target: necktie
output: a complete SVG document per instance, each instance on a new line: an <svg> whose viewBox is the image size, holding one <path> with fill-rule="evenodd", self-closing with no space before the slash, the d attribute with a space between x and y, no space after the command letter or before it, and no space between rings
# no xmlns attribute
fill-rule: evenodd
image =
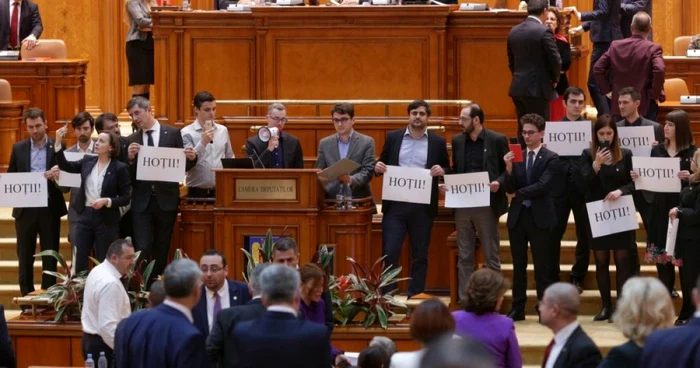
<svg viewBox="0 0 700 368"><path fill-rule="evenodd" d="M545 368L546 365L550 355L552 349L556 340L552 339L545 351L544 359L541 366L543 368Z"/></svg>
<svg viewBox="0 0 700 368"><path fill-rule="evenodd" d="M18 34L19 12L19 3L13 3L13 8L11 17L10 36L10 46L15 49L18 45Z"/></svg>
<svg viewBox="0 0 700 368"><path fill-rule="evenodd" d="M148 136L148 140L147 145L150 146L154 147L155 146L154 141L152 135L154 131L152 130L147 130L146 132Z"/></svg>
<svg viewBox="0 0 700 368"><path fill-rule="evenodd" d="M534 160L535 152L533 151L529 151L528 153L528 157L526 165L526 171L527 185L530 185L532 182L532 168L534 164ZM528 209L531 205L531 201L529 200L525 200L524 199L523 204Z"/></svg>
<svg viewBox="0 0 700 368"><path fill-rule="evenodd" d="M215 301L213 311L213 319L215 320L218 314L221 310L221 301L218 292L215 292L214 295Z"/></svg>

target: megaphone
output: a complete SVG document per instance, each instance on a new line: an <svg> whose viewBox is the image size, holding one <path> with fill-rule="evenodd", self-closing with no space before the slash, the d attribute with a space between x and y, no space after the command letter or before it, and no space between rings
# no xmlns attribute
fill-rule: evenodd
<svg viewBox="0 0 700 368"><path fill-rule="evenodd" d="M275 127L263 127L259 129L258 134L259 139L264 142L268 142L273 136L278 136L279 134L279 129Z"/></svg>

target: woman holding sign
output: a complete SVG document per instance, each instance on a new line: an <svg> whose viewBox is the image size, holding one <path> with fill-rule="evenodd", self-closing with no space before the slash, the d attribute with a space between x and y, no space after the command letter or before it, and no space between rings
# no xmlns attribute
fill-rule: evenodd
<svg viewBox="0 0 700 368"><path fill-rule="evenodd" d="M674 298L679 296L673 289L675 281L674 254L666 254L666 240L668 228L668 212L679 204L679 197L677 193L657 193L645 192L644 198L651 202L648 223L647 249L646 258L647 262L656 262L658 277L667 288ZM651 157L670 158L680 158L680 170L678 174L682 187L687 186L692 158L696 150L693 140L689 118L686 112L682 110L674 110L666 115L664 129L665 142L652 148ZM631 172L632 179L636 181L638 175L636 171Z"/></svg>
<svg viewBox="0 0 700 368"><path fill-rule="evenodd" d="M102 262L105 258L109 244L117 238L119 232L120 208L129 204L131 196L130 178L127 165L119 161L120 147L119 137L113 133L100 133L94 147L95 156L85 156L80 160L71 162L66 159L62 142L66 132L66 126L57 130L55 143L56 157L59 168L65 172L81 174L81 187L77 193L78 197L75 209L78 215L72 240L73 244L77 249L75 257L75 273L88 269L88 258L94 245L97 259Z"/></svg>
<svg viewBox="0 0 700 368"><path fill-rule="evenodd" d="M690 176L688 185L682 189L680 196L680 202L678 206L671 209L668 215L670 219L679 219L675 250L676 259L683 260L680 269L683 304L676 323L678 325L687 323L693 316L694 310L692 300L692 290L700 274L700 172L698 166L700 159L700 150L693 157L694 173Z"/></svg>
<svg viewBox="0 0 700 368"><path fill-rule="evenodd" d="M587 189L586 196L586 202L592 202L601 200L612 201L617 200L620 196L631 194L634 189L634 184L631 178L632 162L632 154L630 150L621 148L617 133L617 127L608 114L601 116L595 124L592 144L590 149L585 149L582 154L582 173ZM599 314L594 317L594 321L609 320L613 311L613 306L611 298L611 286L609 266L610 262L610 251L613 252L616 268L617 293L621 296L621 289L626 280L631 276L631 258L636 250L635 231L631 230L594 238L589 227L589 242L594 253L596 265L596 277L602 300L602 308Z"/></svg>

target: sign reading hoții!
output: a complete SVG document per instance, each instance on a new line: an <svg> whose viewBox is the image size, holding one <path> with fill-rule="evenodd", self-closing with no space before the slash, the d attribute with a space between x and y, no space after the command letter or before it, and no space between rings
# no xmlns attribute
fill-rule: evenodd
<svg viewBox="0 0 700 368"><path fill-rule="evenodd" d="M264 180L256 179L235 179L235 200L258 200L262 201L277 200L297 200L297 183L295 179L268 179Z"/></svg>
<svg viewBox="0 0 700 368"><path fill-rule="evenodd" d="M383 177L382 200L388 200L412 203L430 204L431 198L433 180L428 169L415 168L387 165L387 169Z"/></svg>
<svg viewBox="0 0 700 368"><path fill-rule="evenodd" d="M45 207L48 205L48 195L47 180L44 176L43 172L37 173L8 173L0 174L0 207L18 208Z"/></svg>
<svg viewBox="0 0 700 368"><path fill-rule="evenodd" d="M635 230L639 228L636 212L632 195L624 195L613 201L609 200L607 201L602 200L586 203L592 235L595 238L626 231Z"/></svg>

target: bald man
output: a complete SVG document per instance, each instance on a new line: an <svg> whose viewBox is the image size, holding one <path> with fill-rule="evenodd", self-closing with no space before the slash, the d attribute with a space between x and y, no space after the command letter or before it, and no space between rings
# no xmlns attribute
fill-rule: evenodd
<svg viewBox="0 0 700 368"><path fill-rule="evenodd" d="M542 368L596 368L602 359L601 354L597 346L581 328L577 320L580 307L580 299L578 291L574 285L568 283L558 282L551 285L545 290L543 298L539 305L541 323L551 329L555 335L546 350Z"/></svg>

